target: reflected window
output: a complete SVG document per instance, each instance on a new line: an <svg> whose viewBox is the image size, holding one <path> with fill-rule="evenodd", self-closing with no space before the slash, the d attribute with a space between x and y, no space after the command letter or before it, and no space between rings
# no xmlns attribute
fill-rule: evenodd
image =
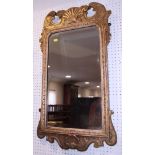
<svg viewBox="0 0 155 155"><path fill-rule="evenodd" d="M50 91L48 91L48 105L56 105L56 91L54 90Z"/></svg>

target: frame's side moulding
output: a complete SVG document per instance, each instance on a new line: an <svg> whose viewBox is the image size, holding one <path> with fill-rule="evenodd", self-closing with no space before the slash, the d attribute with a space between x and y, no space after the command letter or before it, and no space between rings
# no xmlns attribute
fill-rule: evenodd
<svg viewBox="0 0 155 155"><path fill-rule="evenodd" d="M54 142L54 138L58 142L61 148L66 149L76 149L81 151L85 151L91 143L94 143L94 147L104 146L104 141L109 145L115 145L117 141L117 137L111 118L112 112L110 111L109 102L108 70L107 56L108 58L107 50L107 46L110 40L110 35L108 23L108 18L112 11L107 11L103 5L95 2L93 2L88 5L86 5L79 7L74 7L67 10L63 10L56 12L53 11L48 14L45 19L40 41L41 45L41 49L43 54L42 62L43 60L42 73L42 91L41 112L40 110L41 115L37 130L38 137L43 139L46 135L48 141L52 143ZM52 33L72 29L90 26L95 25L99 28L100 34L100 48L101 68L102 94L102 114L103 122L104 126L102 130L96 131L91 130L87 131L82 129L82 132L77 129L69 129L55 128L48 128L46 125L46 101L47 101L46 97L47 91L46 93L47 83L47 64L48 42L48 36ZM91 17L87 17L87 11L92 8L96 14ZM60 23L54 23L53 21L56 15L60 18Z"/></svg>

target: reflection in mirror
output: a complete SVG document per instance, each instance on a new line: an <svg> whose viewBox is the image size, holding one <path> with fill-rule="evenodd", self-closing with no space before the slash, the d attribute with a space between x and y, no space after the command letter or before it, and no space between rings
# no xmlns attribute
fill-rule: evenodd
<svg viewBox="0 0 155 155"><path fill-rule="evenodd" d="M102 125L101 95L101 82L100 59L100 52L99 33L97 27L91 26L92 27L83 28L72 30L51 34L49 38L48 57L48 92L47 125L49 126L70 128L89 129L101 129Z"/></svg>

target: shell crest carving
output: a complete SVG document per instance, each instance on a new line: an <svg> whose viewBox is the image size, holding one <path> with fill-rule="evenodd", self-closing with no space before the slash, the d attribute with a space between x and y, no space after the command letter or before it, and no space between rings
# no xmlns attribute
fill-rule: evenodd
<svg viewBox="0 0 155 155"><path fill-rule="evenodd" d="M80 8L72 8L66 11L63 16L62 18L62 22L68 24L75 23L79 21L81 22L85 20L87 18L87 14L88 6L84 6Z"/></svg>

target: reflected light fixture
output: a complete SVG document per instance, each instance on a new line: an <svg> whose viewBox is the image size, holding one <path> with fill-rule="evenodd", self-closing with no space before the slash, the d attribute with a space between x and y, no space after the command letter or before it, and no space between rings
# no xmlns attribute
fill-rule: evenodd
<svg viewBox="0 0 155 155"><path fill-rule="evenodd" d="M78 94L78 97L81 97L81 94Z"/></svg>
<svg viewBox="0 0 155 155"><path fill-rule="evenodd" d="M98 86L95 87L100 88L99 84Z"/></svg>
<svg viewBox="0 0 155 155"><path fill-rule="evenodd" d="M85 82L85 84L90 84L90 82Z"/></svg>
<svg viewBox="0 0 155 155"><path fill-rule="evenodd" d="M90 98L94 98L94 96L87 96Z"/></svg>
<svg viewBox="0 0 155 155"><path fill-rule="evenodd" d="M53 41L54 42L58 42L59 41L58 38L54 38Z"/></svg>
<svg viewBox="0 0 155 155"><path fill-rule="evenodd" d="M71 78L71 75L66 75L65 78L69 78L67 79Z"/></svg>
<svg viewBox="0 0 155 155"><path fill-rule="evenodd" d="M48 69L49 68L52 66L48 65Z"/></svg>

